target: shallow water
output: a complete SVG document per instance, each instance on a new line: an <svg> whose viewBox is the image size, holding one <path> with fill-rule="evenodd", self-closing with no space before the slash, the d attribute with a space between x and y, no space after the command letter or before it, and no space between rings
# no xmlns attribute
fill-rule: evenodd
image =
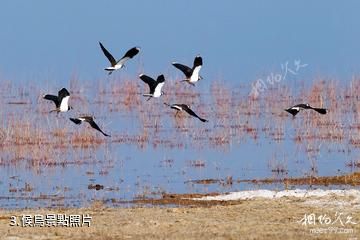
<svg viewBox="0 0 360 240"><path fill-rule="evenodd" d="M359 171L360 128L359 119L359 96L360 80L355 80L347 85L334 82L315 81L309 86L302 86L296 94L291 94L291 86L278 84L262 92L256 100L249 97L251 86L227 86L217 82L201 82L206 85L199 88L180 84L174 80L169 81L165 97L148 101L139 94L148 90L136 81L115 79L105 86L102 82L83 84L80 80L71 83L71 100L74 110L59 115L47 113L54 107L52 103L40 98L44 90L31 85L21 88L11 83L0 92L2 101L1 113L0 192L0 206L4 208L47 207L74 207L88 206L98 200L111 205L113 200L120 202L140 198L159 197L163 193L197 193L224 192L262 188L273 189L285 189L284 184L260 185L245 183L236 183L236 180L313 176L333 176ZM320 115L310 111L300 113L294 118L282 109L303 101L329 108L328 115ZM81 113L95 114L95 120L104 131L111 134L111 138L107 138L85 124L77 126L67 119ZM184 114L175 117L172 109L166 107L163 102L189 104L196 113L210 121L205 124ZM219 179L215 184L197 184L194 180ZM59 87L51 87L50 93L56 93ZM339 186L329 186L326 188L339 188ZM119 80L124 82L120 87ZM96 191L96 185L101 189Z"/></svg>

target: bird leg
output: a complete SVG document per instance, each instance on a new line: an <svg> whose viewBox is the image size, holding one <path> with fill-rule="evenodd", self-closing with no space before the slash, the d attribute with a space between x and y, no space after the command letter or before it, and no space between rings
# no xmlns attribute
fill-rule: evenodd
<svg viewBox="0 0 360 240"><path fill-rule="evenodd" d="M181 82L186 82L193 86L195 86L195 84L190 82L188 79L184 79L186 80L182 80Z"/></svg>

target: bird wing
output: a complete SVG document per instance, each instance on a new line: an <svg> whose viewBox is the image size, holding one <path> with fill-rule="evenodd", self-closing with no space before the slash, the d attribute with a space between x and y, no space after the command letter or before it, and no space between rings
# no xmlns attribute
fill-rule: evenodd
<svg viewBox="0 0 360 240"><path fill-rule="evenodd" d="M58 93L58 98L60 102L61 102L63 98L71 96L70 95L70 94L66 88L62 88Z"/></svg>
<svg viewBox="0 0 360 240"><path fill-rule="evenodd" d="M291 107L293 108L285 109L285 111L286 111L294 116L298 114L296 113L300 113L298 112L300 111L298 107Z"/></svg>
<svg viewBox="0 0 360 240"><path fill-rule="evenodd" d="M93 120L94 119L89 119L91 120L87 120L90 125L90 126L99 131L105 136L111 136L107 134L102 131L99 127Z"/></svg>
<svg viewBox="0 0 360 240"><path fill-rule="evenodd" d="M175 63L172 63L173 66L182 71L187 78L190 78L192 74L192 72L193 70L187 66L185 65L174 62Z"/></svg>
<svg viewBox="0 0 360 240"><path fill-rule="evenodd" d="M165 81L164 74L163 76L162 74L158 76L156 82L156 84L154 84L154 96L161 96L161 90L164 85Z"/></svg>
<svg viewBox="0 0 360 240"><path fill-rule="evenodd" d="M206 122L207 120L200 117L186 105L184 104L180 106L182 107L182 109L192 116L196 117L197 118L203 122Z"/></svg>
<svg viewBox="0 0 360 240"><path fill-rule="evenodd" d="M139 53L140 49L140 48L135 47L133 48L132 48L125 53L125 55L115 64L124 65L124 63L128 60L132 58Z"/></svg>
<svg viewBox="0 0 360 240"><path fill-rule="evenodd" d="M306 104L298 104L292 107L293 108L297 108L308 109L312 108L308 105Z"/></svg>
<svg viewBox="0 0 360 240"><path fill-rule="evenodd" d="M156 81L158 82L156 83L161 83L165 82L164 74L163 76L162 74L158 76Z"/></svg>
<svg viewBox="0 0 360 240"><path fill-rule="evenodd" d="M180 111L182 110L182 109L181 105L177 104L172 104L170 107L173 109Z"/></svg>
<svg viewBox="0 0 360 240"><path fill-rule="evenodd" d="M152 78L144 74L141 74L139 77L140 79L149 85L150 91L151 93L155 91L155 88L157 84L157 81L156 81Z"/></svg>
<svg viewBox="0 0 360 240"><path fill-rule="evenodd" d="M327 113L327 109L321 108L312 108L312 109L321 114L326 114Z"/></svg>
<svg viewBox="0 0 360 240"><path fill-rule="evenodd" d="M70 93L68 92L66 88L62 88L58 93L58 100L60 104L60 106L57 106L61 108L59 109L67 109L68 107L68 102L70 95Z"/></svg>
<svg viewBox="0 0 360 240"><path fill-rule="evenodd" d="M70 120L76 124L81 124L82 121L76 118L69 118Z"/></svg>
<svg viewBox="0 0 360 240"><path fill-rule="evenodd" d="M109 53L111 52L108 52L106 48L103 46L101 42L99 42L101 48L104 54L110 62L112 66L116 65L116 61L114 57Z"/></svg>
<svg viewBox="0 0 360 240"><path fill-rule="evenodd" d="M47 94L48 95L44 95L43 98L49 100L53 101L58 109L59 106L60 108L60 103L58 97L58 96Z"/></svg>
<svg viewBox="0 0 360 240"><path fill-rule="evenodd" d="M70 96L70 94L66 88L62 88L58 93L58 96L60 100L60 102L62 98L68 96Z"/></svg>
<svg viewBox="0 0 360 240"><path fill-rule="evenodd" d="M203 64L202 57L200 56L196 56L194 60L193 66L193 70L194 69L199 66L202 66Z"/></svg>

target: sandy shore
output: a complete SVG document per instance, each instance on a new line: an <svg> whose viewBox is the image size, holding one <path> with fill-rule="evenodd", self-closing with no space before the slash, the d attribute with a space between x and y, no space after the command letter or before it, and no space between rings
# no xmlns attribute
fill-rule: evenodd
<svg viewBox="0 0 360 240"><path fill-rule="evenodd" d="M321 197L311 196L304 198L286 196L272 199L266 198L220 202L215 201L209 206L189 204L185 206L171 207L159 206L155 207L107 208L100 204L95 204L89 208L73 209L56 209L0 210L0 239L10 240L31 239L146 239L273 239L343 239L360 240L360 203L352 196L325 195ZM23 215L36 215L45 216L52 213L57 214L77 215L88 214L91 218L91 226L73 227L31 227L11 226L11 216L16 215L19 223ZM316 221L312 222L311 216L315 216Z"/></svg>

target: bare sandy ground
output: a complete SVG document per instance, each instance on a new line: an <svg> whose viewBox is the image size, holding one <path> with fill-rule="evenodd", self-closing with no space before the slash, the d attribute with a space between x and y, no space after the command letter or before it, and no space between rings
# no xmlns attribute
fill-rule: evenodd
<svg viewBox="0 0 360 240"><path fill-rule="evenodd" d="M117 208L107 208L100 204L93 204L90 208L72 209L53 209L9 210L0 210L0 239L8 240L33 239L146 239L269 239L339 239L360 240L360 203L351 196L334 196L330 196L301 198L285 197L271 199L259 198L248 200L218 202L214 201L213 204L207 205L186 204L186 206L168 207L161 206L151 207ZM88 214L92 217L90 227L32 227L10 226L10 217L16 215L19 219L24 215L45 215L50 213L71 215ZM315 222L311 222L311 216L316 218Z"/></svg>

